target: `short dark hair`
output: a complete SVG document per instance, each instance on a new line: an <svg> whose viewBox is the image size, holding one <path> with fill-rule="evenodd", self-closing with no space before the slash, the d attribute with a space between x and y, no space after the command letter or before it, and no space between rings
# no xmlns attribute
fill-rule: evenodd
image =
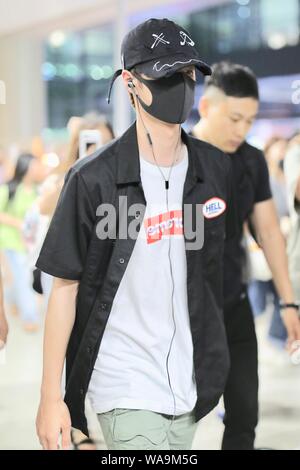
<svg viewBox="0 0 300 470"><path fill-rule="evenodd" d="M206 77L204 86L206 90L211 86L215 86L224 92L228 96L243 98L250 97L259 100L258 82L255 75L251 69L243 65L231 63L227 61L223 61L212 65L212 75Z"/></svg>

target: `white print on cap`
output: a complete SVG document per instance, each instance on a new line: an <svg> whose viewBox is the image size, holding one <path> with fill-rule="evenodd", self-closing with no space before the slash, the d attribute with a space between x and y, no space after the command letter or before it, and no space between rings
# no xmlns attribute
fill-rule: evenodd
<svg viewBox="0 0 300 470"><path fill-rule="evenodd" d="M226 209L226 202L223 200L217 197L213 197L206 201L203 206L203 214L205 218L209 219L214 218L221 215Z"/></svg>
<svg viewBox="0 0 300 470"><path fill-rule="evenodd" d="M170 44L170 42L164 39L164 34L162 33L159 34L161 35L152 34L152 35L155 39L154 43L152 44L151 49L152 49L158 45L159 43Z"/></svg>
<svg viewBox="0 0 300 470"><path fill-rule="evenodd" d="M162 33L158 34L152 34L152 37L156 38L151 46L151 49L155 48L157 45L161 43L166 44L170 44L170 42L165 39L164 38L164 34ZM194 47L195 43L184 31L180 31L180 33L179 33L181 38L180 43L181 46L183 46L186 44L187 44Z"/></svg>
<svg viewBox="0 0 300 470"><path fill-rule="evenodd" d="M154 64L153 69L154 70L158 72L159 72L165 67L171 68L177 64L181 64L185 65L191 62L196 62L194 61L201 62L200 60L195 59L191 59L187 61L177 61L172 64L170 64L166 63L159 67L158 64L161 62L159 61L158 61Z"/></svg>
<svg viewBox="0 0 300 470"><path fill-rule="evenodd" d="M182 41L180 41L180 45L183 46L187 43L188 45L193 46L196 44L194 42L185 32L181 31L180 30L180 35L182 39Z"/></svg>

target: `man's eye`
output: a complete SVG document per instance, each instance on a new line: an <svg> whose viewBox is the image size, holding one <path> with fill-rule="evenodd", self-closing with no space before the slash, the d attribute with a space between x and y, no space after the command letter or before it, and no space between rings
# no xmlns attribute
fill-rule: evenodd
<svg viewBox="0 0 300 470"><path fill-rule="evenodd" d="M194 71L193 70L189 70L185 72L190 78L195 79Z"/></svg>

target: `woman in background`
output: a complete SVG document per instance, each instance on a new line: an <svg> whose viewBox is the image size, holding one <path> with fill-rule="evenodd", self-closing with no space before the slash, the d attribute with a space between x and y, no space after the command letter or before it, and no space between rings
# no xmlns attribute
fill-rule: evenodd
<svg viewBox="0 0 300 470"><path fill-rule="evenodd" d="M289 271L294 291L295 297L298 302L300 301L300 131L290 140L284 164L284 170L287 184L288 198L291 220L291 227L288 240L288 247Z"/></svg>
<svg viewBox="0 0 300 470"><path fill-rule="evenodd" d="M267 162L270 176L270 185L272 194L283 234L287 237L289 225L289 213L286 184L283 169L283 165L287 144L286 139L274 136L266 144L264 150L265 157ZM272 310L272 315L269 328L268 335L272 342L280 347L284 347L287 337L287 332L280 315L280 307L279 298L272 279L266 281L255 279L249 284L248 291L250 302L255 316L262 314L266 309L269 299Z"/></svg>
<svg viewBox="0 0 300 470"><path fill-rule="evenodd" d="M38 327L38 314L35 296L31 286L31 272L28 266L26 248L22 233L22 227L24 218L27 211L31 206L37 197L36 183L39 183L41 164L32 154L24 153L19 156L13 177L7 184L3 184L0 188L0 248L4 254L12 275L12 281L11 292L15 303L26 331L35 331Z"/></svg>

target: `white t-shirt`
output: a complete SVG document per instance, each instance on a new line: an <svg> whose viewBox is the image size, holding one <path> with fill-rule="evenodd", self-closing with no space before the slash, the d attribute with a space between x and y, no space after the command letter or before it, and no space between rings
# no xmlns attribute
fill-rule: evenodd
<svg viewBox="0 0 300 470"><path fill-rule="evenodd" d="M142 409L170 415L178 415L193 411L197 397L193 365L193 349L187 299L186 260L182 221L182 205L183 189L188 163L187 150L184 159L173 167L170 179L168 213L166 203L166 194L165 183L156 165L140 158L142 184L147 204L142 225L126 270L115 297L95 364L88 391L92 406L96 413L102 413L117 408ZM172 311L172 281L169 257L169 243L174 283L173 306ZM169 167L160 167L167 179L169 172ZM173 314L176 322L176 332L171 346L174 328ZM168 378L168 369L172 389L175 397L176 407ZM167 369L167 357L170 348L170 353ZM171 228L167 228L168 219Z"/></svg>

